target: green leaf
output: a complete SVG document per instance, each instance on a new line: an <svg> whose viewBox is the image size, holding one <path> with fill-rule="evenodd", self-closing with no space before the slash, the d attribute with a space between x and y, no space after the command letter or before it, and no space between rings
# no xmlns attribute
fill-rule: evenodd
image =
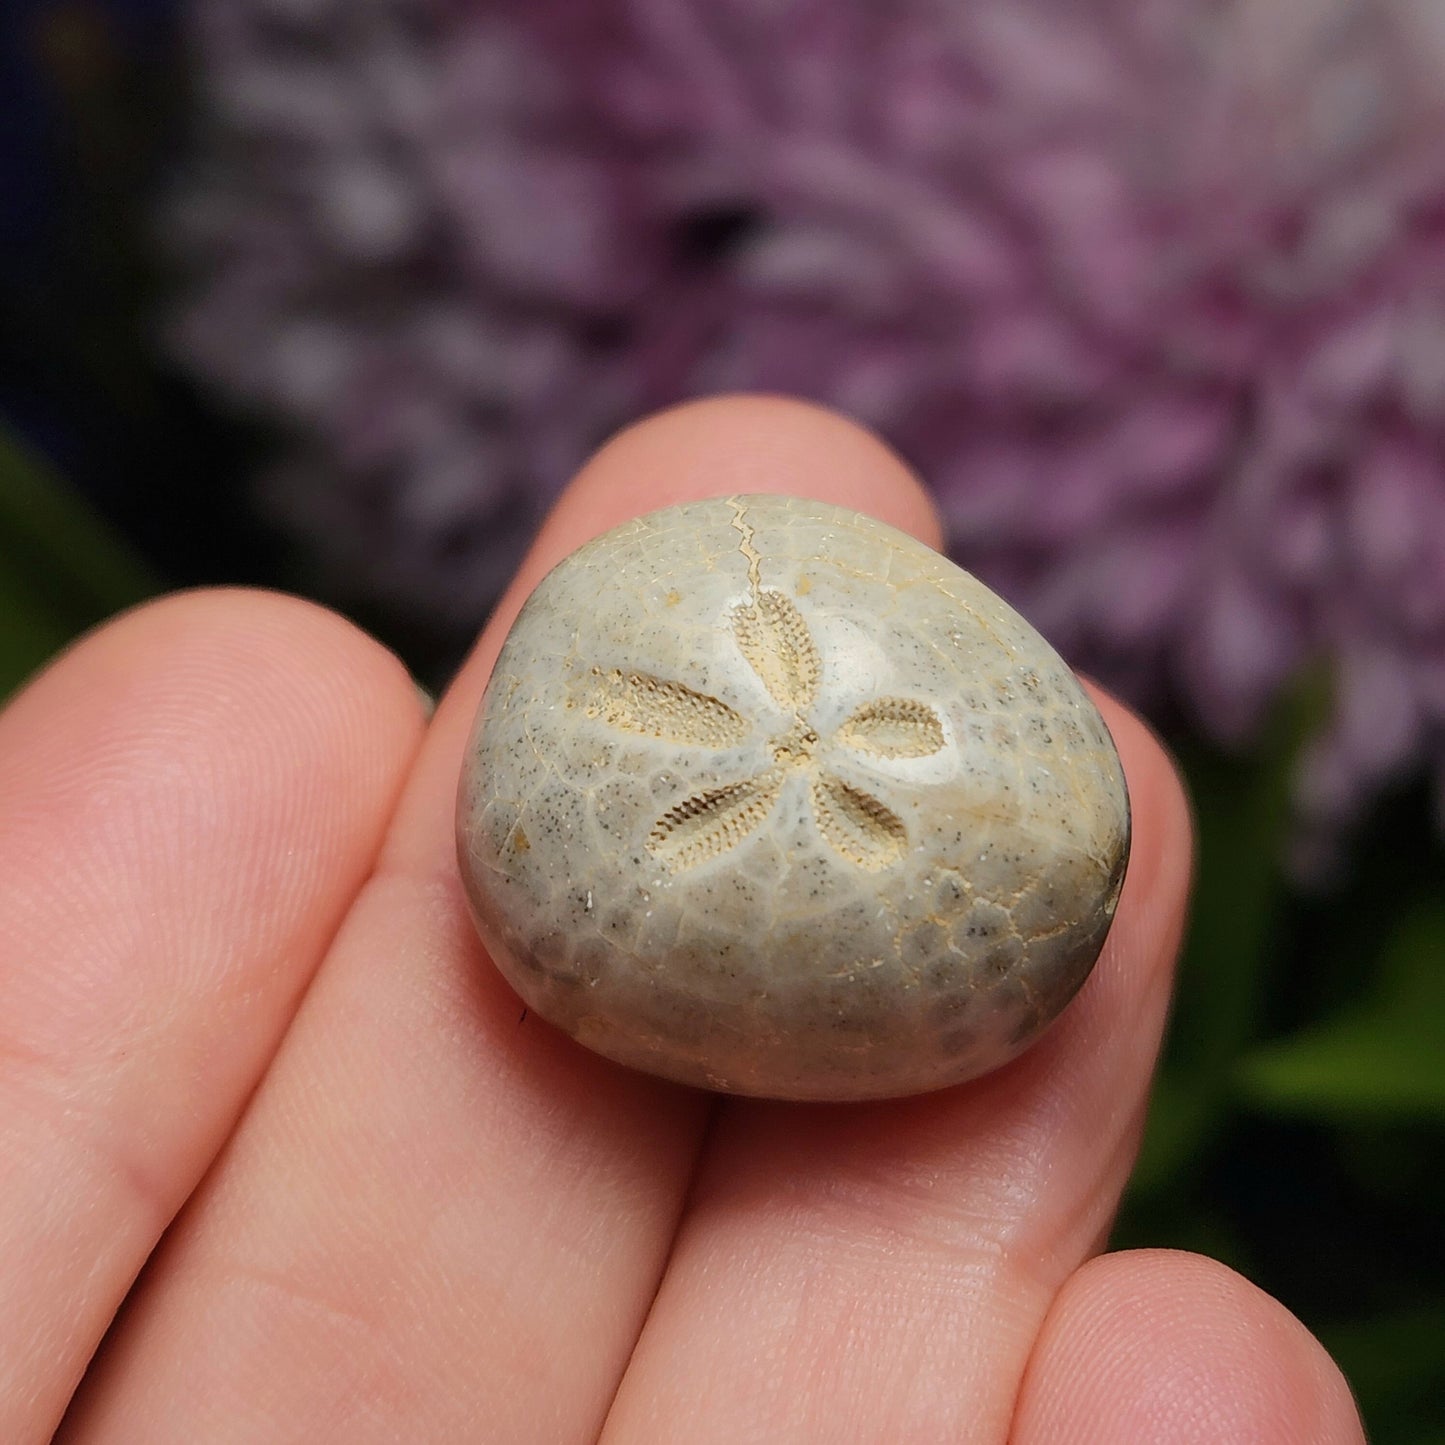
<svg viewBox="0 0 1445 1445"><path fill-rule="evenodd" d="M1233 1066L1257 1032L1270 952L1286 887L1281 865L1289 813L1290 780L1302 739L1315 729L1327 706L1327 686L1314 674L1304 676L1280 708L1256 753L1245 759L1198 747L1181 750L1181 763L1194 805L1198 858L1196 879L1169 1037L1132 1186L1141 1195L1165 1190L1204 1155L1209 1141L1226 1119Z"/></svg>
<svg viewBox="0 0 1445 1445"><path fill-rule="evenodd" d="M0 697L4 696L82 631L158 590L156 582L128 549L108 532L87 506L12 438L0 430Z"/></svg>
<svg viewBox="0 0 1445 1445"><path fill-rule="evenodd" d="M1257 1106L1273 1112L1330 1119L1445 1119L1445 902L1431 900L1416 906L1399 921L1372 968L1368 959L1361 963L1377 981L1369 998L1356 1008L1280 1041L1256 1049L1240 1063L1235 1080L1240 1093Z"/></svg>
<svg viewBox="0 0 1445 1445"><path fill-rule="evenodd" d="M1347 1377L1368 1420L1376 1426L1391 1418L1402 1423L1418 1419L1419 1407L1435 1401L1430 1417L1433 1428L1428 1436L1408 1429L1391 1432L1391 1438L1417 1440L1445 1438L1445 1413L1439 1404L1445 1397L1445 1301L1369 1314L1361 1319L1321 1329L1320 1338Z"/></svg>

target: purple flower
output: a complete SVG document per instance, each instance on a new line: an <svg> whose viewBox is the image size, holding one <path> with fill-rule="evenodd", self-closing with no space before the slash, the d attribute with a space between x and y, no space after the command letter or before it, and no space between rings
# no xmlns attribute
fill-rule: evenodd
<svg viewBox="0 0 1445 1445"><path fill-rule="evenodd" d="M261 487L274 509L306 539L333 595L384 601L460 635L484 615L560 484L638 403L621 377L600 368L585 309L586 268L606 265L601 177L560 143L551 168L538 140L555 109L556 84L537 50L493 21L450 21L422 0L200 0L192 8L202 98L193 158L165 215L169 242L193 280L169 328L177 354L232 400L283 431L289 450ZM539 226L549 232L541 265L531 255ZM514 285L510 273L530 267L529 279Z"/></svg>
<svg viewBox="0 0 1445 1445"><path fill-rule="evenodd" d="M1012 598L1075 660L1147 707L1172 694L1219 740L1245 741L1286 682L1311 663L1332 668L1337 706L1300 765L1298 797L1306 849L1337 836L1384 783L1426 764L1445 786L1445 18L1436 0L819 0L545 0L482 8L425 0L198 0L211 129L179 217L200 280L181 326L181 346L201 370L294 430L298 445L279 500L353 580L453 622L477 615L544 501L601 435L644 408L723 387L772 388L818 397L875 425L930 478L947 516L954 554Z"/></svg>

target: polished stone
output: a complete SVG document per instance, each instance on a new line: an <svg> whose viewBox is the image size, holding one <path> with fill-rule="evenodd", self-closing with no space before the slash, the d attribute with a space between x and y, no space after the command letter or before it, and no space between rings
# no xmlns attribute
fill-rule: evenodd
<svg viewBox="0 0 1445 1445"><path fill-rule="evenodd" d="M1129 805L1120 763L1102 718L1065 664L1023 619L969 574L914 539L862 515L794 497L742 496L667 508L619 527L583 547L547 575L522 610L502 650L468 749L458 804L459 855L469 900L491 957L528 1006L590 1048L633 1067L710 1089L780 1098L836 1100L895 1096L948 1086L997 1067L1024 1049L1076 993L1097 957L1113 915L1128 855Z"/></svg>

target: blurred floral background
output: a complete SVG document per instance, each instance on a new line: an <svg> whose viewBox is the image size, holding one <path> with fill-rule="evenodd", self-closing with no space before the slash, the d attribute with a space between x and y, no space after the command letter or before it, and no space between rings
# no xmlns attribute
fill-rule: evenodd
<svg viewBox="0 0 1445 1445"><path fill-rule="evenodd" d="M393 644L425 681L442 684L564 479L608 433L647 409L713 390L766 387L821 399L876 427L929 480L947 520L952 554L1018 604L1069 656L1143 708L1183 758L1197 804L1202 853L1193 928L1149 1136L1116 1241L1203 1249L1242 1269L1301 1315L1345 1364L1377 1442L1445 1443L1445 440L1445 5L1435 0L185 0L15 0L0 20L0 183L0 687L10 687L77 630L149 590L229 579L294 587L342 607Z"/></svg>

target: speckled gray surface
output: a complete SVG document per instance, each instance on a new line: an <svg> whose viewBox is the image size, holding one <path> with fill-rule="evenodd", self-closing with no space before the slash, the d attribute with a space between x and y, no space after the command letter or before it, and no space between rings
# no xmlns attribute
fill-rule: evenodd
<svg viewBox="0 0 1445 1445"><path fill-rule="evenodd" d="M900 1095L953 1085L1018 1054L1073 996L1097 957L1112 917L1128 854L1128 802L1120 763L1102 719L1065 665L1029 625L976 580L918 541L857 513L794 498L744 495L650 513L593 541L551 571L527 602L504 645L469 745L458 801L459 860L478 927L497 965L529 1007L595 1050L637 1068L717 1090L782 1098L843 1100Z"/></svg>

